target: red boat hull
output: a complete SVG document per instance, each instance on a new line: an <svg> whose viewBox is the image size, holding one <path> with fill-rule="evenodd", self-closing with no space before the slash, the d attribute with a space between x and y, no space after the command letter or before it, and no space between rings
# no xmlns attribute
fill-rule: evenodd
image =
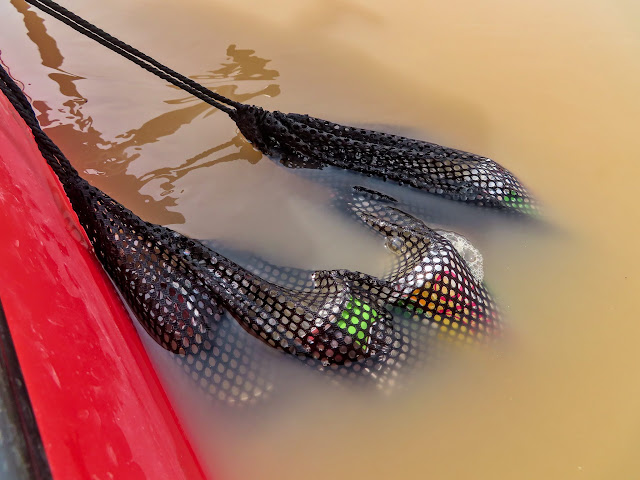
<svg viewBox="0 0 640 480"><path fill-rule="evenodd" d="M91 247L57 179L42 157L28 129L7 99L0 94L0 273L0 296L54 479L204 479L205 475L171 407L129 316L112 284L92 252Z"/></svg>

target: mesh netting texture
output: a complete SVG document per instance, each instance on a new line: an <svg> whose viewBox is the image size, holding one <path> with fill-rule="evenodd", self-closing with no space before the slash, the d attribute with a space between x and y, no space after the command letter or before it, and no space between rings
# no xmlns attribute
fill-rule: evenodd
<svg viewBox="0 0 640 480"><path fill-rule="evenodd" d="M41 129L27 99L0 66L1 87L31 129L43 155L58 176L99 259L148 333L165 349L176 354L195 381L216 398L229 403L253 402L272 388L254 340L289 354L331 377L369 382L383 389L394 387L399 372L407 372L430 356L428 339L438 337L464 343L484 341L499 330L499 312L489 293L448 238L397 207L392 198L361 187L340 198L351 214L383 237L394 258L388 273L380 278L347 270L307 271L278 267L259 261L246 269L202 243L164 227L145 222L118 202L83 180L58 148ZM525 212L535 206L514 176L490 160L427 143L338 125L308 117L269 113L253 107L237 107L237 121L246 136L263 152L305 162L320 162L405 183L445 197L486 206Z"/></svg>
<svg viewBox="0 0 640 480"><path fill-rule="evenodd" d="M482 341L499 329L497 308L486 290L475 278L451 242L415 218L379 201L373 192L355 191L351 208L366 224L383 235L390 250L395 253L395 260L388 274L381 278L345 270L307 272L302 270L281 268L257 260L252 269L245 269L201 243L163 227L144 222L120 204L80 178L75 178L67 190L75 210L93 245L98 257L149 334L166 349L179 355L192 376L209 393L230 403L255 400L271 388L265 364L251 351L257 347L249 342L245 333L222 321L227 310L246 331L270 346L301 358L308 364L333 376L373 382L382 389L394 387L399 372L423 363L429 354L427 337L438 336L464 342Z"/></svg>
<svg viewBox="0 0 640 480"><path fill-rule="evenodd" d="M265 111L259 107L248 105L239 105L231 115L243 134L254 146L267 155L280 157L288 166L310 167L334 166L410 186L453 200L530 215L536 213L537 204L526 189L512 173L489 158L427 142L361 128L350 127L304 115Z"/></svg>

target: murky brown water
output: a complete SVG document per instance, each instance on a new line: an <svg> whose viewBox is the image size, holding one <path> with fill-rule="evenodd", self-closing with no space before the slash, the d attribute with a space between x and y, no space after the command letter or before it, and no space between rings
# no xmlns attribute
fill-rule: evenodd
<svg viewBox="0 0 640 480"><path fill-rule="evenodd" d="M549 222L560 228L553 236L501 230L489 233L483 244L487 280L507 311L510 333L502 349L458 361L418 379L410 395L364 400L353 393L322 391L300 378L303 387L289 385L292 399L256 418L222 414L199 400L166 365L173 398L211 471L223 478L349 478L602 479L639 477L640 405L640 316L634 302L639 290L637 241L640 222L637 196L640 108L640 6L631 0L508 2L501 0L448 2L323 0L305 2L275 1L98 2L73 0L65 5L167 64L226 95L273 109L306 113L344 123L385 125L390 129L490 156L515 172L548 207ZM145 218L200 238L219 238L282 262L313 267L369 268L380 253L380 243L325 207L326 190L254 152L227 118L16 0L0 5L0 58L25 85L50 133L88 179ZM343 248L335 249L335 235L350 239Z"/></svg>

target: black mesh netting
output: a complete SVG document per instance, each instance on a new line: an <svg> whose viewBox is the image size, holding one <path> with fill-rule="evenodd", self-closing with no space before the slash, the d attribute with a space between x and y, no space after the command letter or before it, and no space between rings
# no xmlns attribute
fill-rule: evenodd
<svg viewBox="0 0 640 480"><path fill-rule="evenodd" d="M103 264L148 332L165 348L179 355L179 361L207 392L230 403L257 400L271 389L269 368L245 332L235 327L223 313L226 309L246 331L271 346L302 358L309 365L343 379L372 383L382 388L391 388L410 367L425 363L430 353L429 337L442 337L461 342L483 341L499 329L497 310L486 290L474 277L451 242L416 219L379 201L369 192L354 192L353 211L370 226L383 235L395 258L388 274L381 278L345 270L313 272L272 265L257 258L245 269L201 243L162 227L144 222L122 206L84 181L80 181L70 198Z"/></svg>
<svg viewBox="0 0 640 480"><path fill-rule="evenodd" d="M271 389L259 349L251 336L264 344L298 358L332 377L372 383L382 388L393 387L400 375L427 358L430 337L444 337L461 343L483 341L499 329L497 309L481 281L476 278L449 239L394 206L393 199L365 189L354 189L345 201L352 214L383 236L395 259L388 273L381 278L349 270L307 271L274 266L257 260L248 270L203 244L169 229L143 221L125 207L79 177L72 165L41 129L25 96L0 66L0 86L32 130L41 152L58 176L99 259L148 333L162 346L173 353L205 391L228 403L253 402ZM380 173L389 172L388 177L411 183L416 175L409 168L416 160L399 159L406 166L400 169L391 157L374 157L371 162ZM277 147L288 155L302 155L303 140ZM344 149L372 134L357 130ZM500 181L488 169L486 182L506 181L505 171L498 170ZM327 148L342 148L329 138ZM398 154L401 145L383 150ZM443 182L448 192L460 191ZM304 135L321 135L310 128ZM342 127L342 140L349 131ZM325 122L323 129L335 128Z"/></svg>
<svg viewBox="0 0 640 480"><path fill-rule="evenodd" d="M489 158L427 142L360 128L345 126L305 115L266 111L259 107L239 104L231 115L244 136L266 155L279 156L286 165L292 167L319 167L331 165L407 185L453 200L525 214L533 214L538 207L525 188L511 172Z"/></svg>

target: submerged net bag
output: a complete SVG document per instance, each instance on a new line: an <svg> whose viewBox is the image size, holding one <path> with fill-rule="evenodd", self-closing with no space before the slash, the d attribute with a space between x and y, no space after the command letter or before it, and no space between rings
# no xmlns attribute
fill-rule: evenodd
<svg viewBox="0 0 640 480"><path fill-rule="evenodd" d="M364 189L354 189L349 204L352 213L386 238L387 245L396 255L392 269L382 278L345 270L318 271L311 273L289 269L285 281L272 275L275 267L257 263L251 272L204 244L161 226L145 222L119 203L81 178L65 156L41 129L27 98L0 66L0 87L30 128L45 159L57 175L98 258L147 332L165 349L174 353L206 391L228 404L255 400L272 387L260 374L265 368L254 340L296 357L336 378L364 379L382 388L392 387L399 373L428 357L428 338L441 336L463 342L482 341L499 329L499 312L485 288L473 275L450 241L413 217L394 207L392 198ZM237 323L230 323L224 312L228 312Z"/></svg>

